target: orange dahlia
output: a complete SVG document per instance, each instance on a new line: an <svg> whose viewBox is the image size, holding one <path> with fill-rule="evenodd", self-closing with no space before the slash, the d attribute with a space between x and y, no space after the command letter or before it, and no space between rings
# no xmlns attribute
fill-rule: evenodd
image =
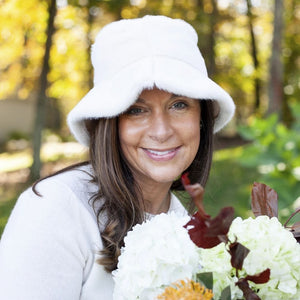
<svg viewBox="0 0 300 300"><path fill-rule="evenodd" d="M192 280L184 281L185 280L180 280L180 281L173 284L165 289L163 293L159 295L157 299L162 300L211 300L213 296L213 294L211 290L207 289L199 283L196 282Z"/></svg>

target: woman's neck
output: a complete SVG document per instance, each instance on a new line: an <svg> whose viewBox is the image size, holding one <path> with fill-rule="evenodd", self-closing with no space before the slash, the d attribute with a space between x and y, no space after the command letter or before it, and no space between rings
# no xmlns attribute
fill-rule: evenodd
<svg viewBox="0 0 300 300"><path fill-rule="evenodd" d="M152 185L146 184L139 184L141 189L142 195L144 200L145 212L152 214L166 213L169 209L171 196L170 195L170 188L172 183L157 183Z"/></svg>

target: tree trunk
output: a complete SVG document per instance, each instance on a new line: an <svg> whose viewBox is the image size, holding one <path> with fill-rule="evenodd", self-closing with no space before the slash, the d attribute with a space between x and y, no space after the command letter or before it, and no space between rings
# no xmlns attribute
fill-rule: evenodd
<svg viewBox="0 0 300 300"><path fill-rule="evenodd" d="M282 118L283 96L283 63L281 59L282 42L283 20L283 0L275 0L274 13L274 25L272 47L272 52L270 62L270 69L269 92L269 102L268 113L278 113L280 119Z"/></svg>
<svg viewBox="0 0 300 300"><path fill-rule="evenodd" d="M201 9L202 12L203 10L203 0L197 0L196 2L196 6L200 9Z"/></svg>
<svg viewBox="0 0 300 300"><path fill-rule="evenodd" d="M46 95L46 91L48 84L47 76L49 72L49 63L50 51L52 44L52 40L54 32L55 32L54 21L57 9L56 6L56 0L50 0L48 11L49 16L48 19L47 31L46 32L47 38L45 46L45 50L39 84L39 91L37 97L36 107L35 120L33 131L33 163L31 167L30 174L30 180L33 181L39 178L40 174L41 164L40 152L42 139L42 131L44 127L45 109L45 102L47 97Z"/></svg>
<svg viewBox="0 0 300 300"><path fill-rule="evenodd" d="M90 9L88 6L88 16L87 20L88 28L87 38L88 48L88 62L89 66L88 75L88 82L89 88L90 90L93 86L93 68L91 62L91 48L92 44L91 35L92 27L94 19L94 18L91 12L90 13Z"/></svg>
<svg viewBox="0 0 300 300"><path fill-rule="evenodd" d="M251 0L246 0L247 4L247 13L249 21L249 26L251 41L251 50L254 68L255 70L255 77L254 81L255 89L255 99L254 110L257 111L260 107L261 102L260 99L260 80L258 76L259 63L257 53L257 48L256 41L254 33L253 24L253 20L252 7Z"/></svg>
<svg viewBox="0 0 300 300"><path fill-rule="evenodd" d="M209 51L208 52L208 67L207 65L208 72L209 77L213 77L216 71L215 58L215 49L214 51L215 45L215 33L216 27L215 29L218 19L218 10L216 0L211 0L211 2L213 9L211 14L210 15L210 31L209 35L208 46Z"/></svg>

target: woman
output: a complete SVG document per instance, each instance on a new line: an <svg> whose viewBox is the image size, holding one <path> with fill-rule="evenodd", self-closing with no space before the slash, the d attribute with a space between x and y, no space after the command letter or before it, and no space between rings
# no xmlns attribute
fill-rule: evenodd
<svg viewBox="0 0 300 300"><path fill-rule="evenodd" d="M78 299L112 299L113 284L111 273L117 266L117 260L125 235L132 227L155 214L174 211L181 215L187 213L171 190L183 190L179 176L188 170L191 180L205 185L208 177L212 155L212 134L223 127L231 118L234 112L234 105L230 96L220 87L208 78L204 61L197 47L197 34L191 26L182 20L175 20L162 16L147 16L141 19L125 20L111 23L100 31L92 48L92 61L94 68L94 87L77 105L68 116L68 124L75 138L81 143L89 147L90 161L76 166L72 166L36 183L33 188L26 191L21 195L8 222L0 244L0 289L3 299L17 300Z"/></svg>

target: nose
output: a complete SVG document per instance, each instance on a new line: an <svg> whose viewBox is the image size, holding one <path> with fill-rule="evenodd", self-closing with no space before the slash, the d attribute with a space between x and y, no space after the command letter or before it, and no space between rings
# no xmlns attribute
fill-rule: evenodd
<svg viewBox="0 0 300 300"><path fill-rule="evenodd" d="M171 119L170 118L167 113L159 112L161 113L154 114L152 118L151 119L148 129L148 136L153 140L160 143L163 143L169 140L172 136L174 132Z"/></svg>

